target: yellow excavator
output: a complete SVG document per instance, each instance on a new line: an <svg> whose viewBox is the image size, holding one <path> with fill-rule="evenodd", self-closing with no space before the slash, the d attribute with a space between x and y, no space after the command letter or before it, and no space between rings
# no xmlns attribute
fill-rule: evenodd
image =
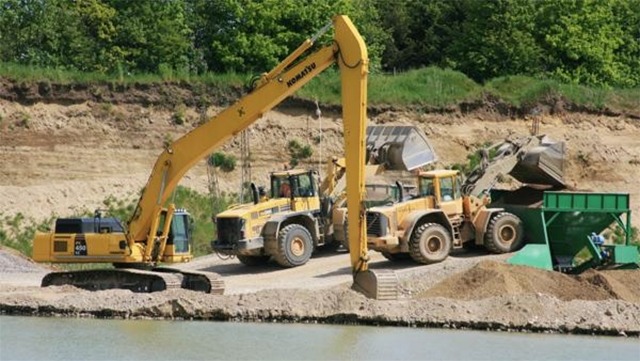
<svg viewBox="0 0 640 361"><path fill-rule="evenodd" d="M100 217L73 219L59 219L52 233L38 233L33 240L33 259L39 262L64 263L113 263L117 268L98 270L55 272L49 274L43 279L42 286L69 284L90 289L127 288L134 291L145 292L181 287L206 292L223 293L223 282L217 274L178 271L170 268L160 269L149 268L161 263L187 262L192 259L189 236L189 215L169 202L171 195L186 172L195 164L232 137L248 127L264 114L334 63L340 67L346 162L346 188L349 223L350 258L354 273L354 287L372 297L380 297L380 293L376 288L380 279L398 282L394 275L387 273L379 277L368 269L367 245L365 240L364 179L368 57L365 43L348 16L338 15L315 35L307 40L271 71L262 75L253 90L233 105L169 145L158 158L127 227L123 227L117 219ZM306 53L333 24L334 42L307 55ZM393 295L384 297L392 297L397 288L389 287Z"/></svg>

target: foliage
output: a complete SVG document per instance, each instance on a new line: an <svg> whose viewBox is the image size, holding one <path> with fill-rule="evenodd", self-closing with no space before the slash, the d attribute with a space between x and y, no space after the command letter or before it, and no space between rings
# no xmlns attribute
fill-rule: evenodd
<svg viewBox="0 0 640 361"><path fill-rule="evenodd" d="M236 157L230 154L226 154L222 152L215 152L209 156L208 161L209 166L218 167L225 172L230 172L234 170L237 162Z"/></svg>
<svg viewBox="0 0 640 361"><path fill-rule="evenodd" d="M612 229L610 229L605 233L605 237L610 238L614 244L624 244L626 239L625 233L624 229L617 224L615 224ZM638 227L631 227L629 237L629 244L634 245L640 246L640 233Z"/></svg>
<svg viewBox="0 0 640 361"><path fill-rule="evenodd" d="M198 256L211 253L210 241L216 237L216 230L214 222L212 220L213 215L223 211L232 203L232 199L224 194L219 198L199 193L189 188L179 186L176 190L172 200L178 207L187 209L194 221L192 237L192 245L194 254Z"/></svg>
<svg viewBox="0 0 640 361"><path fill-rule="evenodd" d="M540 65L542 50L533 36L534 24L533 20L536 4L528 0L501 0L485 1L463 0L461 10L465 20L460 27L458 36L455 36L449 48L450 57L457 70L461 71L476 81L482 81L501 75L524 74L536 74Z"/></svg>
<svg viewBox="0 0 640 361"><path fill-rule="evenodd" d="M185 122L186 118L185 111L186 113L186 108L183 104L179 104L181 105L177 106L172 117L172 120L173 124L178 125L183 125Z"/></svg>
<svg viewBox="0 0 640 361"><path fill-rule="evenodd" d="M44 221L38 222L32 218L25 217L21 212L14 215L4 215L0 212L0 245L12 248L30 257L32 254L33 239L37 230L43 232L50 231L54 218L52 217Z"/></svg>
<svg viewBox="0 0 640 361"><path fill-rule="evenodd" d="M454 164L451 168L460 171L464 176L469 176L471 172L479 166L482 158L481 153L481 149L489 149L488 151L489 161L494 158L497 153L497 149L493 148L488 148L492 145L490 142L486 142L476 147L476 150L466 156L468 162L463 164L459 163Z"/></svg>
<svg viewBox="0 0 640 361"><path fill-rule="evenodd" d="M440 107L455 106L462 101L470 100L480 97L482 88L462 73L448 69L441 69L434 67L416 69L394 75L390 74L373 74L369 77L368 98L368 103L372 105L387 104L428 107ZM297 92L298 96L309 99L318 99L321 103L341 105L341 86L338 72L330 71L315 78L306 86Z"/></svg>
<svg viewBox="0 0 640 361"><path fill-rule="evenodd" d="M287 147L290 157L290 163L289 161L291 167L296 167L299 163L302 160L310 158L313 154L313 150L309 144L302 145L298 140L293 139L288 142Z"/></svg>
<svg viewBox="0 0 640 361"><path fill-rule="evenodd" d="M640 87L640 0L578 0L566 1L544 0L396 0L319 0L302 2L294 0L174 0L168 1L146 0L0 0L0 62L37 66L56 71L96 72L122 83L135 74L150 74L165 81L174 81L205 73L261 73L269 70L327 23L333 14L349 14L367 44L372 74L383 71L395 73L432 66L456 70L481 83L496 77L519 75L550 78L563 82L604 87ZM318 38L319 45L331 44L331 34Z"/></svg>

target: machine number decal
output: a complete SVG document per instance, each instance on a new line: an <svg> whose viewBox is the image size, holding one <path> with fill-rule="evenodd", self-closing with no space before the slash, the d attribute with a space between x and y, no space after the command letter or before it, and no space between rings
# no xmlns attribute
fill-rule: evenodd
<svg viewBox="0 0 640 361"><path fill-rule="evenodd" d="M74 247L74 256L87 256L87 250L86 239L82 236L78 236L75 238Z"/></svg>

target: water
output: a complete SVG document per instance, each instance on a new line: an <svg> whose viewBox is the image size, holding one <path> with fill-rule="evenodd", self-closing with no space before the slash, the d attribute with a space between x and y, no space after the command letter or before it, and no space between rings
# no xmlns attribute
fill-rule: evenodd
<svg viewBox="0 0 640 361"><path fill-rule="evenodd" d="M280 324L227 323L195 321L109 320L21 317L0 316L0 360L226 360L450 360L640 360L640 341L636 338L501 333L491 332L381 327Z"/></svg>

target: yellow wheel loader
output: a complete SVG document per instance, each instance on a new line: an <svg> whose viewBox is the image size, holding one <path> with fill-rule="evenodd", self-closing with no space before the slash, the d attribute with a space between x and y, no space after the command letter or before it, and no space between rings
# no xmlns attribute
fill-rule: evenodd
<svg viewBox="0 0 640 361"><path fill-rule="evenodd" d="M482 245L494 253L513 252L524 244L524 234L522 222L517 216L497 207L491 207L490 190L500 176L509 174L521 182L556 189L564 188L563 179L564 144L555 142L544 136L538 136L508 140L491 148L497 153L492 160L488 159L489 151L484 151L481 163L465 181L457 170L435 170L420 172L417 176L418 194L414 198L388 206L374 207L367 210L367 247L382 253L388 260L412 259L421 264L440 262L447 258L451 250L468 245Z"/></svg>
<svg viewBox="0 0 640 361"><path fill-rule="evenodd" d="M209 273L190 274L173 269L155 270L150 268L162 263L186 262L192 259L187 212L180 212L168 201L180 180L190 168L235 135L248 127L263 115L336 62L340 70L345 145L346 193L349 222L350 258L354 276L354 287L372 297L383 295L377 288L379 279L394 280L386 274L380 277L374 272L368 271L368 264L363 202L364 184L368 57L365 43L350 19L340 14L317 33L302 44L271 71L262 75L251 92L229 107L169 145L158 157L132 217L124 227L118 220L101 218L60 220L52 233L36 233L33 246L33 259L39 262L64 263L100 263L113 264L118 268L90 271L74 271L53 273L45 277L43 285L71 284L90 289L127 288L137 291L152 291L178 287L222 293L224 288L218 275ZM333 26L334 30L333 42L307 54L318 38Z"/></svg>
<svg viewBox="0 0 640 361"><path fill-rule="evenodd" d="M218 214L216 218L218 237L212 244L213 251L226 255L235 255L243 264L252 266L265 263L272 258L282 267L295 267L307 263L316 248L322 246L337 248L342 245L349 249L346 232L348 228L344 173L348 171L343 160L334 157L329 164L326 175L322 182L318 181L317 172L300 169L272 172L271 177L271 192L268 200L261 203L253 185L253 203L236 206ZM414 126L387 126L368 126L366 142L370 160L365 169L365 178L370 182L386 170L410 170L429 164L435 160L435 154L425 135ZM368 194L374 195L384 188L379 182L365 185L365 202ZM394 192L395 185L389 185L386 192ZM375 198L367 201L374 202Z"/></svg>

